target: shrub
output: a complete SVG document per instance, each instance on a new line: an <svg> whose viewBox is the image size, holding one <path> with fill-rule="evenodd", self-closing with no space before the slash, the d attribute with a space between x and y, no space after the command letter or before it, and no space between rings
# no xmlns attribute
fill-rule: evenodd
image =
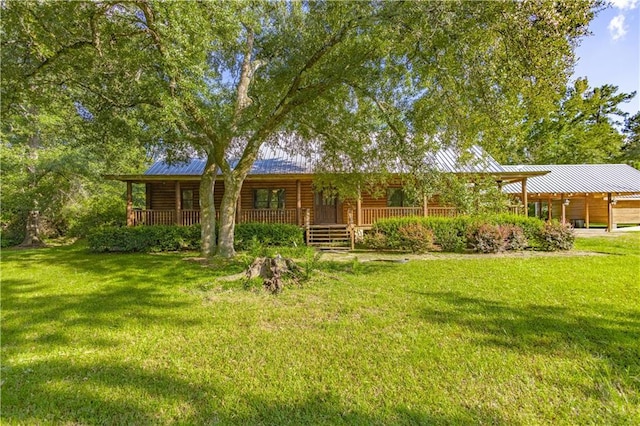
<svg viewBox="0 0 640 426"><path fill-rule="evenodd" d="M453 228L445 228L439 232L437 239L442 251L447 252L463 252L467 245L467 241L465 236L459 235L457 230Z"/></svg>
<svg viewBox="0 0 640 426"><path fill-rule="evenodd" d="M503 237L498 226L486 223L485 223L470 229L468 236L469 243L474 250L483 253L496 253L503 250L505 247Z"/></svg>
<svg viewBox="0 0 640 426"><path fill-rule="evenodd" d="M467 246L469 236L484 224L496 228L500 226L507 227L500 244L506 243L506 249L518 250L526 247L528 243L537 241L543 223L540 219L508 214L498 214L500 215L443 217L409 217L382 219L374 223L372 229L374 234L379 233L386 237L386 248L396 249L400 248L411 249L407 247L400 229L404 227L418 225L430 230L433 234L433 242L440 245L443 251L458 252L463 251ZM368 247L377 248L384 238L378 235L373 241L374 236L368 237ZM468 243L473 245L473 240Z"/></svg>
<svg viewBox="0 0 640 426"><path fill-rule="evenodd" d="M548 251L565 250L570 250L573 246L575 235L573 229L568 225L564 225L558 222L554 221L552 222L546 222L540 229L537 236L537 239L541 249Z"/></svg>
<svg viewBox="0 0 640 426"><path fill-rule="evenodd" d="M388 241L387 236L383 233L379 231L374 231L372 232L368 232L364 234L363 238L362 243L365 247L375 250L380 250L388 248Z"/></svg>
<svg viewBox="0 0 640 426"><path fill-rule="evenodd" d="M530 241L534 241L536 238L544 222L538 218L512 214L500 214L496 215L492 215L484 217L483 220L494 225L511 225L520 227L525 237Z"/></svg>
<svg viewBox="0 0 640 426"><path fill-rule="evenodd" d="M433 232L421 223L410 223L405 225L400 226L398 230L400 238L400 246L399 248L411 251L415 253L420 253L425 252L433 248L433 241L434 237Z"/></svg>
<svg viewBox="0 0 640 426"><path fill-rule="evenodd" d="M256 242L266 246L289 246L304 245L304 234L302 229L296 225L286 224L250 223L236 224L235 231L235 247L240 250L244 250L255 246Z"/></svg>
<svg viewBox="0 0 640 426"><path fill-rule="evenodd" d="M109 227L96 228L87 236L89 249L96 252L155 252L199 249L200 243L200 225L195 225L190 227L170 226Z"/></svg>
<svg viewBox="0 0 640 426"><path fill-rule="evenodd" d="M501 225L500 224L499 229L503 239L504 245L505 250L524 250L528 245L528 240L524 233L522 228L518 226L509 224Z"/></svg>

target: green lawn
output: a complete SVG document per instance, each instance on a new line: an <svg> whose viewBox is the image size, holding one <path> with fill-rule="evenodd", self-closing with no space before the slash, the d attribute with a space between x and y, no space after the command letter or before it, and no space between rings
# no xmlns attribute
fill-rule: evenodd
<svg viewBox="0 0 640 426"><path fill-rule="evenodd" d="M241 263L214 270L184 259L189 254L133 255L89 255L82 246L2 252L2 424L452 424L484 423L505 424L640 424L640 233L616 237L578 239L577 250L597 252L597 255L442 258L398 264L374 262L324 263L325 272L301 288L289 288L277 297L216 281L216 277L240 271Z"/></svg>

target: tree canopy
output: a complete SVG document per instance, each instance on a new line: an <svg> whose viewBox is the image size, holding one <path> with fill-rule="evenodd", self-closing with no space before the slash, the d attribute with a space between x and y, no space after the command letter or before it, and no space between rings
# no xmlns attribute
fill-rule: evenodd
<svg viewBox="0 0 640 426"><path fill-rule="evenodd" d="M612 85L590 88L586 78L579 78L567 90L564 97L558 102L557 109L543 119L533 122L531 131L526 141L522 155L522 161L540 164L564 164L605 163L619 160L624 142L624 137L620 130L627 115L619 109L620 103L627 102L634 97L635 93L618 93L618 87Z"/></svg>
<svg viewBox="0 0 640 426"><path fill-rule="evenodd" d="M438 144L499 146L506 151L522 144L525 119L544 117L552 108L565 86L574 60L573 50L599 4L590 2L438 2L265 2L168 2L144 0L132 2L77 2L7 1L3 3L2 80L2 113L16 109L26 98L43 104L48 99L66 100L66 108L76 112L79 104L93 126L139 135L140 143L161 148L171 159L198 153L208 159L201 182L202 237L204 254L215 253L213 192L216 173L219 169L224 182L218 254L233 257L234 211L241 186L263 143L277 144L280 131L300 135L298 150L310 141L337 165L351 164L350 173L384 166L390 158L410 164Z"/></svg>

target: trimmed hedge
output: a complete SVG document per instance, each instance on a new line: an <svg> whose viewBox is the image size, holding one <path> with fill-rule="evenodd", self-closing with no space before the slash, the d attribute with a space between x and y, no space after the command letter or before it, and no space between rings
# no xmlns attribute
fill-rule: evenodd
<svg viewBox="0 0 640 426"><path fill-rule="evenodd" d="M501 214L497 215L478 216L436 217L420 217L422 216L383 219L375 222L372 227L373 234L381 234L386 238L386 249L408 249L400 231L404 227L418 225L432 231L434 243L438 244L443 251L459 252L470 246L477 248L477 241L470 241L469 237L474 235L474 231L485 225L489 225L498 229L504 241L504 247L495 246L498 250L505 249L517 250L526 248L528 244L532 243L547 249L543 244L544 239L542 232L544 223L541 219L510 214ZM380 235L376 237L378 247L371 246L371 248L380 248L379 243L384 240ZM495 241L499 235L493 231ZM367 237L363 243L367 245Z"/></svg>
<svg viewBox="0 0 640 426"><path fill-rule="evenodd" d="M200 225L186 227L174 226L159 226L117 227L103 227L94 229L87 237L89 249L96 252L155 252L185 250L197 250L200 246Z"/></svg>
<svg viewBox="0 0 640 426"><path fill-rule="evenodd" d="M548 222L543 225L539 231L538 240L541 249L548 251L567 250L571 249L575 240L575 234L571 226L562 224L557 222Z"/></svg>
<svg viewBox="0 0 640 426"><path fill-rule="evenodd" d="M87 237L90 250L97 252L154 252L188 250L199 250L201 241L201 229L199 224L187 227L179 226L157 226L119 227L102 227L94 229ZM303 230L295 225L281 224L243 223L235 226L235 247L239 250L246 250L255 242L268 246L281 246L304 245L304 237Z"/></svg>
<svg viewBox="0 0 640 426"><path fill-rule="evenodd" d="M496 253L504 250L505 246L504 239L500 230L500 227L489 223L484 223L469 229L468 238L469 246L474 250L483 253Z"/></svg>

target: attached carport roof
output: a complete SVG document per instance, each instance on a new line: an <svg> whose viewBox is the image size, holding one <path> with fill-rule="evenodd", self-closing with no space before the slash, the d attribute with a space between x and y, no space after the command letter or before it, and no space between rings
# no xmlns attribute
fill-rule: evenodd
<svg viewBox="0 0 640 426"><path fill-rule="evenodd" d="M584 164L580 165L508 165L502 166L505 171L520 172L551 171L545 175L532 177L527 180L527 193L532 194L587 194L602 193L631 194L640 193L640 172L632 167L624 164ZM521 194L521 182L508 184L503 187L504 192L511 194Z"/></svg>

